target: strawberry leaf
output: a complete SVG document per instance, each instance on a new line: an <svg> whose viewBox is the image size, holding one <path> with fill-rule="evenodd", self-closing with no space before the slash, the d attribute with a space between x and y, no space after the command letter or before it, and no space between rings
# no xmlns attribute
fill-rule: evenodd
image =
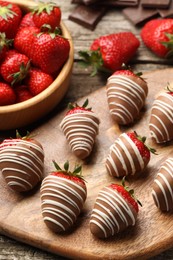
<svg viewBox="0 0 173 260"><path fill-rule="evenodd" d="M67 173L69 169L69 161L66 161L64 165L64 169Z"/></svg>
<svg viewBox="0 0 173 260"><path fill-rule="evenodd" d="M53 160L53 163L57 171L62 171L61 167Z"/></svg>

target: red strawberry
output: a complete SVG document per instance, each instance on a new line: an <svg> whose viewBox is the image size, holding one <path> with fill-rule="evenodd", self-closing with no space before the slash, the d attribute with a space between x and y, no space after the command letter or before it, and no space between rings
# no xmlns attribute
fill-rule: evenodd
<svg viewBox="0 0 173 260"><path fill-rule="evenodd" d="M29 90L27 86L23 85L19 85L21 86L18 86L14 89L16 94L16 103L22 102L27 100L33 97L33 96Z"/></svg>
<svg viewBox="0 0 173 260"><path fill-rule="evenodd" d="M53 77L50 75L46 73L45 73L39 69L33 68L29 70L28 75L25 81L25 83L29 89L29 90L33 96L34 96L40 93L50 85L53 81Z"/></svg>
<svg viewBox="0 0 173 260"><path fill-rule="evenodd" d="M35 24L39 29L40 27L41 29L42 25L46 24L50 25L52 30L53 30L57 27L59 27L61 19L61 11L59 7L54 3L53 2L47 3L40 2L37 7L36 6L33 10L33 20Z"/></svg>
<svg viewBox="0 0 173 260"><path fill-rule="evenodd" d="M90 224L90 229L93 234L97 237L102 238L107 238L116 234L122 231L128 227L135 225L137 217L138 211L138 202L141 206L140 202L135 199L133 190L129 190L127 186L126 188L123 179L123 185L113 184L105 187L100 191L98 195L91 215Z"/></svg>
<svg viewBox="0 0 173 260"><path fill-rule="evenodd" d="M104 36L102 36L93 41L93 42L90 47L90 52L82 51L79 52L79 54L83 59L85 65L90 65L93 67L93 71L92 75L95 75L98 71L99 70L105 70L114 71L121 68L122 64L124 63L126 64L132 59L136 52L140 44L139 40L137 39L133 33L129 32L119 32L121 33L112 34Z"/></svg>
<svg viewBox="0 0 173 260"><path fill-rule="evenodd" d="M14 91L8 84L0 82L0 106L9 105L14 104L16 100L16 96Z"/></svg>
<svg viewBox="0 0 173 260"><path fill-rule="evenodd" d="M153 52L157 55L164 58L171 56L173 52L172 42L173 36L173 19L167 19L154 19L150 21L145 24L141 31L141 37L145 45Z"/></svg>
<svg viewBox="0 0 173 260"><path fill-rule="evenodd" d="M14 83L22 81L26 76L27 71L29 66L29 59L26 55L19 53L13 53L13 55L7 55L6 59L3 61L0 67L0 72L4 80L7 82L14 84Z"/></svg>
<svg viewBox="0 0 173 260"><path fill-rule="evenodd" d="M112 117L118 124L122 125L126 125L134 122L135 119L137 119L143 106L144 106L145 102L148 92L148 87L146 82L140 77L140 73L135 74L130 70L118 70L114 72L112 76L108 78L106 87L107 93L107 99L110 113Z"/></svg>
<svg viewBox="0 0 173 260"><path fill-rule="evenodd" d="M55 168L56 166L56 171L47 176L43 181L41 187L41 192L42 212L43 218L45 223L49 228L55 232L60 232L65 231L72 227L77 219L78 215L80 214L87 196L87 191L85 183L81 175L81 166L75 166L73 173L69 171L69 164L67 161L64 165L64 169L61 169L56 162L54 162Z"/></svg>
<svg viewBox="0 0 173 260"><path fill-rule="evenodd" d="M14 38L15 35L18 29L19 24L21 20L22 14L20 7L13 3L11 3L4 1L0 1L0 32L4 32L6 34L7 38L11 39Z"/></svg>
<svg viewBox="0 0 173 260"><path fill-rule="evenodd" d="M33 14L30 12L28 13L23 16L19 26L19 29L23 27L27 27L30 26L35 27L35 24L33 20Z"/></svg>
<svg viewBox="0 0 173 260"><path fill-rule="evenodd" d="M32 63L37 67L42 68L40 69L46 73L51 74L58 72L62 67L68 58L70 49L70 45L68 40L59 35L58 36L58 31L53 32L55 33L45 32L41 33L36 36L33 42L33 50L32 55L28 56L32 59Z"/></svg>
<svg viewBox="0 0 173 260"><path fill-rule="evenodd" d="M134 132L130 132L128 133L124 133L119 136L120 137L116 139L114 143L110 148L110 152L106 160L106 168L109 174L118 177L129 175L134 175L138 173L139 173L145 169L150 160L150 152L155 153L156 153L155 149L149 147L145 145L146 137L142 137L136 134L138 133Z"/></svg>
<svg viewBox="0 0 173 260"><path fill-rule="evenodd" d="M0 33L0 61L2 61L5 57L6 53L9 48L10 45L11 47L12 41L12 40L6 38L6 37L5 33Z"/></svg>
<svg viewBox="0 0 173 260"><path fill-rule="evenodd" d="M0 168L8 186L15 191L21 192L30 190L34 188L42 178L43 174L44 158L44 153L42 145L38 141L34 139L28 134L24 137L21 137L17 131L16 138L9 139L5 139L0 145Z"/></svg>
<svg viewBox="0 0 173 260"><path fill-rule="evenodd" d="M30 58L31 58L31 53L33 50L33 43L36 36L40 31L40 29L34 26L28 26L20 28L16 35L14 39L14 45L15 49L24 54Z"/></svg>
<svg viewBox="0 0 173 260"><path fill-rule="evenodd" d="M93 148L96 137L98 133L99 124L100 122L98 118L95 114L96 113L91 112L91 108L87 109L88 101L87 99L81 108L77 103L74 107L70 103L70 111L68 111L61 123L61 127L69 143L71 149L74 154L81 159L84 159L89 156Z"/></svg>

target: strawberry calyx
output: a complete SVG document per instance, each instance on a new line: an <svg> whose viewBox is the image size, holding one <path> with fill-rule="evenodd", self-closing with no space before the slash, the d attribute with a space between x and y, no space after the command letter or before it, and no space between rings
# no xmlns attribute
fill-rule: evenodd
<svg viewBox="0 0 173 260"><path fill-rule="evenodd" d="M166 89L168 94L173 95L173 89L171 89L170 84L171 83L168 83Z"/></svg>
<svg viewBox="0 0 173 260"><path fill-rule="evenodd" d="M13 41L14 40L6 38L6 34L3 32L1 32L0 35L0 51L6 46L7 47L11 46Z"/></svg>
<svg viewBox="0 0 173 260"><path fill-rule="evenodd" d="M9 4L5 6L1 6L0 11L0 15L4 20L8 21L9 18L13 18L16 14L17 17L17 14L10 8L12 8L12 4Z"/></svg>
<svg viewBox="0 0 173 260"><path fill-rule="evenodd" d="M145 158L150 159L150 152L156 155L157 154L155 149L145 144L146 141L146 137L145 136L141 137L143 136L138 135L136 131L132 132L127 133L128 137L134 142L138 149L142 157Z"/></svg>
<svg viewBox="0 0 173 260"><path fill-rule="evenodd" d="M55 167L56 171L55 173L55 171L50 174L52 175L62 177L72 180L77 181L75 182L80 182L84 184L85 182L85 181L82 175L82 166L80 165L75 164L75 166L72 172L71 170L70 172L69 168L70 164L69 166L69 161L66 161L64 164L63 169L58 165L56 161L53 160L53 163Z"/></svg>
<svg viewBox="0 0 173 260"><path fill-rule="evenodd" d="M86 111L93 112L90 110L92 110L91 106L90 108L87 108L89 102L88 99L86 99L82 106L80 106L76 103L73 104L71 103L68 104L68 107L69 111L65 114L68 115L76 113L81 113Z"/></svg>
<svg viewBox="0 0 173 260"><path fill-rule="evenodd" d="M108 187L110 187L115 190L123 196L125 200L129 202L132 205L136 212L140 211L139 210L138 206L139 204L142 208L142 206L141 202L137 199L136 198L134 193L134 189L129 189L129 187L125 185L125 176L122 180L122 184L121 185L119 184L113 184L113 183Z"/></svg>
<svg viewBox="0 0 173 260"><path fill-rule="evenodd" d="M32 136L28 130L25 136L22 136L17 129L16 131L16 139L20 139L24 140L29 141L33 138L33 134Z"/></svg>
<svg viewBox="0 0 173 260"><path fill-rule="evenodd" d="M35 14L39 15L43 12L47 12L45 13L49 14L53 11L54 7L58 7L57 6L55 3L51 2L47 3L43 2L39 2L39 4L35 7L32 9L32 13Z"/></svg>
<svg viewBox="0 0 173 260"><path fill-rule="evenodd" d="M92 73L89 75L94 76L100 71L108 73L110 73L112 72L108 69L104 67L104 62L99 48L98 50L80 51L78 53L79 55L82 59L79 63L81 66L85 68L90 67L92 68Z"/></svg>
<svg viewBox="0 0 173 260"><path fill-rule="evenodd" d="M11 74L10 73L9 77L13 77L13 79L11 83L12 86L17 83L21 82L24 78L26 78L27 75L30 68L30 63L32 62L28 61L27 65L26 63L26 66L24 62L21 63L19 71Z"/></svg>
<svg viewBox="0 0 173 260"><path fill-rule="evenodd" d="M173 34L165 32L165 35L168 39L168 41L164 41L164 43L162 40L161 44L167 48L168 50L166 54L165 58L169 58L173 56Z"/></svg>
<svg viewBox="0 0 173 260"><path fill-rule="evenodd" d="M60 27L55 27L54 31L52 31L52 27L48 24L43 24L40 29L41 32L37 34L37 37L39 37L45 33L49 34L52 39L53 39L57 36L59 36L63 38L65 37L62 36L62 32Z"/></svg>

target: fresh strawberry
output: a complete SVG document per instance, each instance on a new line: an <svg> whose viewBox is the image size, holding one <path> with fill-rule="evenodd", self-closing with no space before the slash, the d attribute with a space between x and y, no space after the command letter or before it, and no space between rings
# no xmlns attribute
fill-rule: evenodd
<svg viewBox="0 0 173 260"><path fill-rule="evenodd" d="M33 20L33 14L30 12L27 13L23 16L19 26L19 30L20 29L23 27L27 27L32 26L30 27L35 27L35 24Z"/></svg>
<svg viewBox="0 0 173 260"><path fill-rule="evenodd" d="M74 105L70 104L69 105L70 110L67 112L60 125L64 134L66 137L72 151L75 155L81 159L84 159L89 156L93 148L98 130L100 121L99 120L95 113L91 111L91 108L87 108L88 102L88 98L84 103L82 107L77 104Z"/></svg>
<svg viewBox="0 0 173 260"><path fill-rule="evenodd" d="M31 53L33 50L33 43L36 36L40 31L40 29L34 26L27 26L19 29L14 39L14 48L19 51L19 52L24 54L30 58L31 58Z"/></svg>
<svg viewBox="0 0 173 260"><path fill-rule="evenodd" d="M152 106L150 118L149 123L150 134L153 140L158 143L164 143L173 140L172 122L173 122L172 118L173 112L173 92L170 88L169 85L166 90L166 91L160 93L154 101Z"/></svg>
<svg viewBox="0 0 173 260"><path fill-rule="evenodd" d="M121 68L121 67L124 62L126 64L132 59L136 52L140 44L139 40L137 39L133 33L129 32L119 32L121 33L112 34L104 36L102 36L94 40L90 47L90 51L88 52L84 51L80 51L79 54L82 58L83 59L82 64L86 65L87 66L92 66L93 70L92 76L93 75L95 75L98 71L99 70L103 70L114 71Z"/></svg>
<svg viewBox="0 0 173 260"><path fill-rule="evenodd" d="M16 96L14 91L8 84L1 82L0 83L0 106L9 105L14 104L16 100Z"/></svg>
<svg viewBox="0 0 173 260"><path fill-rule="evenodd" d="M33 20L35 24L39 29L40 27L41 29L42 25L46 24L50 25L52 30L56 29L55 28L60 26L61 16L61 11L59 7L54 3L52 2L46 3L40 2L33 10Z"/></svg>
<svg viewBox="0 0 173 260"><path fill-rule="evenodd" d="M150 21L145 24L141 31L141 37L145 45L153 52L158 56L165 58L172 56L173 52L173 19L165 18L167 19L154 19Z"/></svg>
<svg viewBox="0 0 173 260"><path fill-rule="evenodd" d="M90 225L90 229L93 234L97 237L102 238L107 238L116 234L122 231L128 227L135 225L137 217L138 211L138 203L141 205L139 201L135 199L134 194L134 190L129 190L125 185L124 180L122 180L123 185L115 184L111 184L103 188L99 193L96 200L93 210L91 214ZM123 217L121 216L123 211Z"/></svg>
<svg viewBox="0 0 173 260"><path fill-rule="evenodd" d="M29 90L27 86L23 85L21 85L16 87L15 86L15 90L14 88L16 95L16 103L22 102L27 100L33 97L33 96Z"/></svg>
<svg viewBox="0 0 173 260"><path fill-rule="evenodd" d="M59 35L59 31L55 30L55 33L45 32L38 34L35 38L33 42L33 50L32 55L28 56L32 59L32 62L35 66L40 68L40 69L46 73L51 74L58 72L62 67L67 60L69 55L70 47L69 41L63 37Z"/></svg>
<svg viewBox="0 0 173 260"><path fill-rule="evenodd" d="M29 70L27 77L25 80L25 83L32 95L34 96L40 93L50 85L53 81L53 77L50 75L46 73L45 73L39 69L35 68L33 68Z"/></svg>
<svg viewBox="0 0 173 260"><path fill-rule="evenodd" d="M107 95L107 99L110 113L114 121L120 125L127 125L132 123L139 118L140 112L144 105L148 92L148 87L147 82L143 80L140 73L135 73L130 69L122 69L115 72L108 78L106 86Z"/></svg>
<svg viewBox="0 0 173 260"><path fill-rule="evenodd" d="M18 5L4 1L0 1L0 32L4 32L9 39L13 39L18 29L18 27L22 17L22 13L20 8Z"/></svg>
<svg viewBox="0 0 173 260"><path fill-rule="evenodd" d="M0 67L0 72L4 80L9 83L14 84L18 82L21 82L26 76L29 66L29 59L26 55L19 53L15 53L12 55L7 55L7 56L2 63Z"/></svg>
<svg viewBox="0 0 173 260"><path fill-rule="evenodd" d="M69 162L64 163L64 169L61 169L58 164L54 160L54 164L57 170L47 176L43 181L41 187L41 193L42 213L45 224L52 230L55 232L60 232L65 231L72 227L80 214L87 196L87 190L86 185L81 174L81 166L76 165L73 171L69 171Z"/></svg>
<svg viewBox="0 0 173 260"><path fill-rule="evenodd" d="M116 139L114 143L110 148L110 152L106 160L106 168L109 174L118 177L129 175L136 175L144 170L148 164L150 160L150 154L151 152L155 154L156 154L156 150L152 148L151 148L145 144L146 138L147 137L142 137L136 134L138 133L134 132L130 132L128 133L124 133L120 135L118 139Z"/></svg>
<svg viewBox="0 0 173 260"><path fill-rule="evenodd" d="M6 139L0 144L0 167L2 174L6 181L8 186L15 191L21 192L30 190L34 188L41 180L43 175L44 157L44 153L43 148L40 142L31 137L29 133L24 137L21 137L19 133L16 130L16 138Z"/></svg>
<svg viewBox="0 0 173 260"><path fill-rule="evenodd" d="M2 61L5 57L7 51L12 44L12 40L6 38L6 37L5 33L0 33L0 61Z"/></svg>

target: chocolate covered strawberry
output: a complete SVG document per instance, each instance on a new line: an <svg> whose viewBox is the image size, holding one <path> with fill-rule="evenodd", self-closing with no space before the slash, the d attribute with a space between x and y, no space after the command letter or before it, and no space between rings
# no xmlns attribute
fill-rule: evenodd
<svg viewBox="0 0 173 260"><path fill-rule="evenodd" d="M152 106L150 119L149 124L150 133L153 139L158 143L163 143L169 141L173 139L173 133L172 129L173 121L173 91L168 87L167 91L163 92L160 94L158 96L155 100Z"/></svg>
<svg viewBox="0 0 173 260"><path fill-rule="evenodd" d="M83 60L82 64L86 66L92 66L93 70L92 76L93 75L94 75L100 70L105 70L114 71L120 69L123 63L127 64L133 57L135 54L140 44L139 40L136 37L133 33L129 32L121 32L119 33L106 35L98 38L94 40L90 47L90 51L89 52L85 51L80 51L79 54L82 58Z"/></svg>
<svg viewBox="0 0 173 260"><path fill-rule="evenodd" d="M13 190L18 192L22 192L30 190L34 188L41 180L43 176L44 158L44 153L42 145L36 140L29 136L22 137L17 133L16 138L9 139L5 139L0 145L0 168L3 176L8 186Z"/></svg>
<svg viewBox="0 0 173 260"><path fill-rule="evenodd" d="M66 137L72 151L75 155L81 159L84 159L89 156L93 148L93 147L97 133L98 135L99 120L95 114L91 109L92 108L87 108L88 103L87 99L82 106L77 105L79 104L69 104L69 110L62 121L60 125Z"/></svg>
<svg viewBox="0 0 173 260"><path fill-rule="evenodd" d="M5 1L0 1L0 32L4 32L5 33L7 38L12 39L13 39L18 29L18 27L22 17L22 12L19 6L14 3L12 3Z"/></svg>
<svg viewBox="0 0 173 260"><path fill-rule="evenodd" d="M130 70L126 69L121 69L123 70L118 70L114 73L108 78L106 87L107 93L107 99L110 113L112 117L118 124L122 125L126 125L132 123L138 117L141 110L144 105L148 92L148 87L146 82L139 75L134 73Z"/></svg>
<svg viewBox="0 0 173 260"><path fill-rule="evenodd" d="M90 225L90 229L93 234L97 237L102 238L107 238L113 236L118 233L126 229L127 227L135 225L138 213L138 205L139 201L136 200L134 196L134 191L129 189L125 186L123 181L123 185L115 184L111 184L103 188L99 193L96 200L93 210L91 214Z"/></svg>
<svg viewBox="0 0 173 260"><path fill-rule="evenodd" d="M56 29L55 28L60 26L61 16L61 11L60 9L55 3L51 2L47 3L41 2L35 7L34 7L32 12L33 16L33 21L35 25L39 28L40 28L45 24L46 24L50 25L52 30Z"/></svg>
<svg viewBox="0 0 173 260"><path fill-rule="evenodd" d="M64 165L64 169L61 169L55 161L54 163L56 170L48 175L43 181L41 187L41 199L42 213L45 224L54 232L62 232L67 230L73 226L82 210L87 195L87 191L85 183L81 175L81 166L75 166L75 167L72 173L69 169L69 164L67 161Z"/></svg>
<svg viewBox="0 0 173 260"><path fill-rule="evenodd" d="M145 45L154 53L158 56L165 58L172 56L173 52L173 46L172 42L173 36L173 19L169 18L165 18L167 19L154 19L150 21L145 24L141 31L141 37Z"/></svg>
<svg viewBox="0 0 173 260"><path fill-rule="evenodd" d="M146 138L144 137L139 136L136 132L127 132L129 133L124 133L119 136L115 141L113 145L110 147L110 151L105 163L108 173L113 176L118 177L129 175L134 175L138 173L139 173L145 169L150 160L150 153L156 153L155 149L149 147L145 145Z"/></svg>
<svg viewBox="0 0 173 260"><path fill-rule="evenodd" d="M169 158L164 161L159 170L154 180L152 187L152 195L156 206L162 211L173 211L173 158Z"/></svg>

